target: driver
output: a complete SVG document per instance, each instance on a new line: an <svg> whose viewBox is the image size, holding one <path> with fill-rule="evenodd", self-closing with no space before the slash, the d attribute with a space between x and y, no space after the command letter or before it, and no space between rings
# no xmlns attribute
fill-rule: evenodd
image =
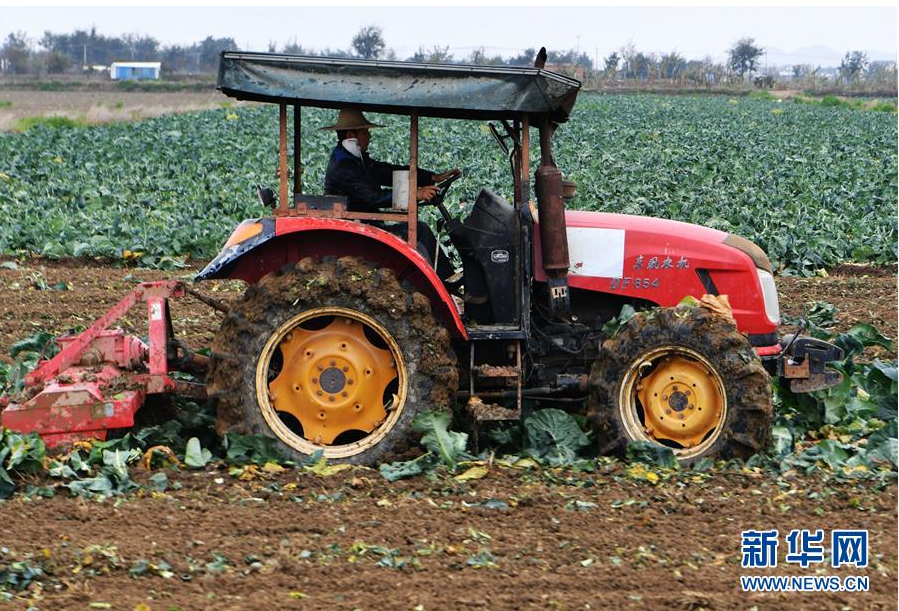
<svg viewBox="0 0 899 611"><path fill-rule="evenodd" d="M392 171L397 170L408 170L408 166L396 165L374 160L366 153L371 139L369 129L383 126L369 122L358 109L344 108L339 111L337 123L320 129L337 131L337 145L332 152L325 175L324 184L324 195L346 196L348 200L348 211L377 212L380 208L389 207L392 201L392 191L381 186L392 185ZM432 262L437 259L437 275L448 285L455 284L448 281L454 271L442 247L438 255L437 241L429 227L421 221L417 221L418 251ZM460 175L462 170L455 168L438 174L419 168L417 174L417 199L429 202L439 190L434 184ZM405 239L406 224L386 224L373 222L378 226Z"/></svg>

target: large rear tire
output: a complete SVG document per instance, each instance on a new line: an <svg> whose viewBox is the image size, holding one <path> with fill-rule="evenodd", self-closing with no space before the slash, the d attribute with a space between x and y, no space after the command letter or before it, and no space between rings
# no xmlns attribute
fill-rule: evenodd
<svg viewBox="0 0 899 611"><path fill-rule="evenodd" d="M604 342L591 371L588 418L596 433L601 453L623 452L630 441L648 441L670 447L680 462L690 463L706 457L746 459L763 449L767 441L773 416L773 407L770 380L753 348L731 320L704 307L660 308L636 315L612 338Z"/></svg>
<svg viewBox="0 0 899 611"><path fill-rule="evenodd" d="M411 441L411 421L420 410L450 407L459 380L446 329L434 320L428 298L400 284L391 269L379 269L356 258L344 257L337 260L316 260L309 258L267 276L248 289L226 318L213 343L208 380L209 395L217 412L217 430L269 435L279 440L289 456L300 461L319 451L331 462L373 465L406 451Z"/></svg>

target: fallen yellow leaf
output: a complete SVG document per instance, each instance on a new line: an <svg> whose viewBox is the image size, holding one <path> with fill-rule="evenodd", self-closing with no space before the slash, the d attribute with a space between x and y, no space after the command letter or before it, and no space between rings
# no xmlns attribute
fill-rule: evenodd
<svg viewBox="0 0 899 611"><path fill-rule="evenodd" d="M462 473L453 478L457 481L467 481L475 479L481 479L489 473L489 469L484 466L476 466L468 469Z"/></svg>

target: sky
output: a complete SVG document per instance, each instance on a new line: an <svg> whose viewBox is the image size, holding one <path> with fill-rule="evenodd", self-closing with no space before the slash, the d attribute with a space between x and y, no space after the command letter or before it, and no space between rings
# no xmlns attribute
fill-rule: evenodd
<svg viewBox="0 0 899 611"><path fill-rule="evenodd" d="M642 52L664 52L675 50L691 60L709 56L720 62L736 39L748 35L767 50L771 65L805 63L825 66L836 65L847 50L865 50L871 59L896 60L897 7L893 6L865 7L734 7L710 6L688 7L533 7L429 7L415 6L393 7L285 7L174 7L116 7L28 7L0 6L0 38L5 39L8 33L22 31L37 41L46 29L60 34L94 26L104 35L131 33L151 35L165 45L192 43L208 36L233 37L243 50L265 51L271 40L280 45L292 41L311 48L349 48L352 37L364 25L380 25L388 46L402 59L412 55L419 47L448 46L458 60L482 46L488 54L515 55L529 47L556 50L578 49L601 61L603 57L631 41Z"/></svg>

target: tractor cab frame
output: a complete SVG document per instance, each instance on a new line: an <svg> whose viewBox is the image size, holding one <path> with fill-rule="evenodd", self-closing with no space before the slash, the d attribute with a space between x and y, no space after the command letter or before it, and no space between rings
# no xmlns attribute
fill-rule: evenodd
<svg viewBox="0 0 899 611"><path fill-rule="evenodd" d="M558 124L567 120L581 84L577 80L537 68L495 68L334 59L258 53L222 53L217 88L235 99L275 103L279 105L278 201L271 218L246 221L232 235L225 248L196 279L231 277L253 282L283 264L306 255L359 255L389 266L429 297L453 336L460 339L525 339L530 332L532 265L532 233L537 210L531 200L530 127L537 126L540 136L541 166L538 171L543 271L555 286L548 307L564 310L568 305L566 279L568 264L561 175L553 162L550 136ZM474 229L452 218L441 201L438 205L450 236L462 255L466 288L476 287L479 293L469 306L464 324L453 301L427 262L416 252L419 203L416 199L420 118L491 120L490 128L509 158L512 171L512 204L489 192L482 192L474 210L483 217ZM303 107L347 108L409 116L409 199L405 211L359 212L348 210L346 198L304 193L301 132ZM391 234L360 221L403 223L407 226L406 247L401 247ZM293 115L292 134L288 118Z"/></svg>

